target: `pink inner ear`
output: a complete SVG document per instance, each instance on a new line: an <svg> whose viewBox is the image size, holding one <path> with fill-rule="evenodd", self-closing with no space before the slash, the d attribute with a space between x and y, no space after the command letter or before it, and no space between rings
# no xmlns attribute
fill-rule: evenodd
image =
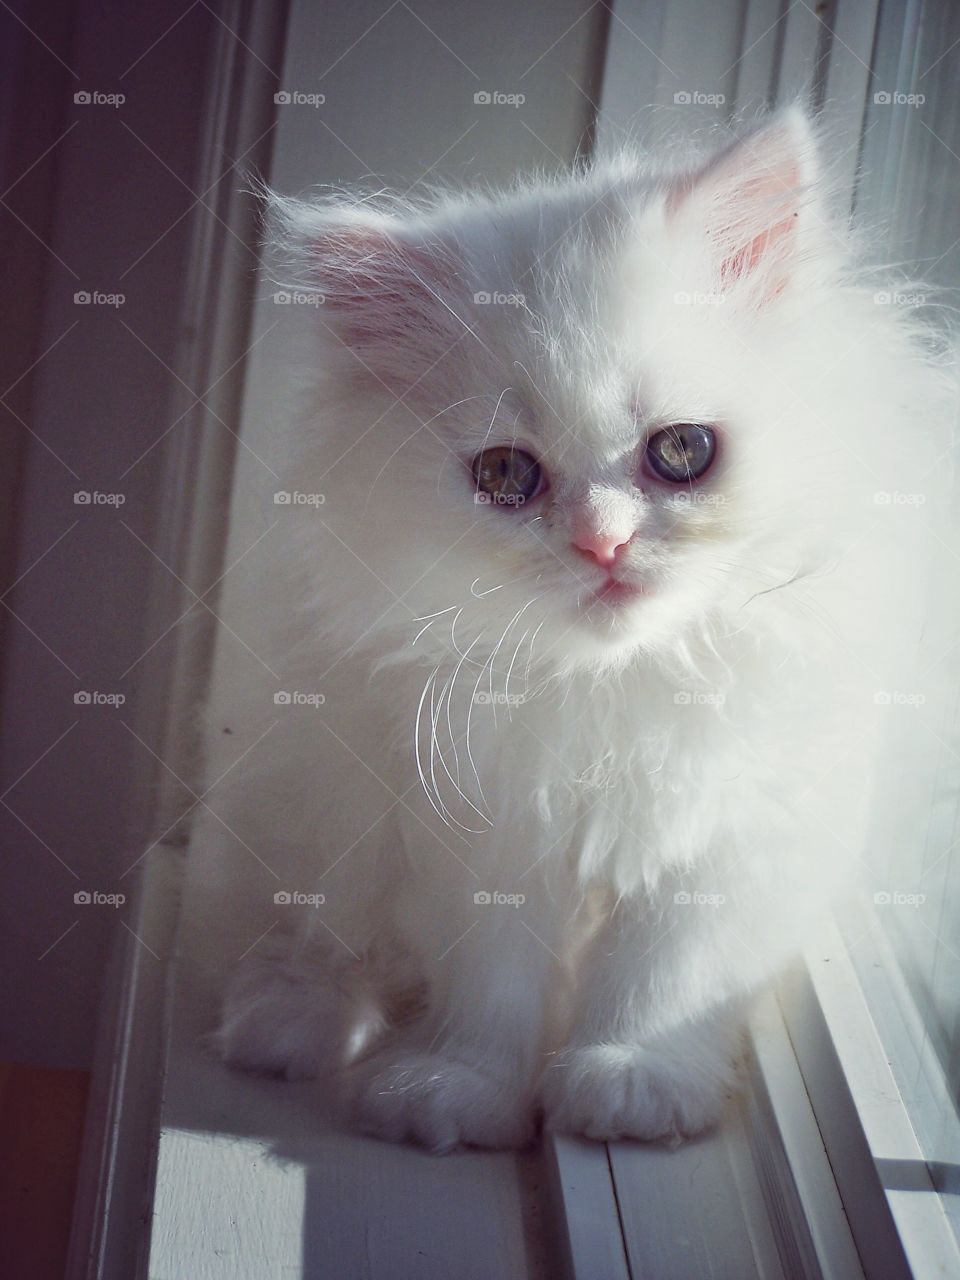
<svg viewBox="0 0 960 1280"><path fill-rule="evenodd" d="M764 298L775 298L787 284L797 245L800 209L806 199L806 168L814 143L803 119L795 116L761 130L747 141L736 145L676 186L667 201L668 215L698 222L713 249L713 257L721 289L758 274Z"/></svg>
<svg viewBox="0 0 960 1280"><path fill-rule="evenodd" d="M332 231L314 244L315 274L325 297L325 306L336 319L340 336L347 345L360 349L375 347L429 327L443 305L437 294L450 285L451 268L426 247L402 242L390 234L373 229L351 227Z"/></svg>
<svg viewBox="0 0 960 1280"><path fill-rule="evenodd" d="M745 183L738 193L738 198L745 207L757 213L765 212L773 221L753 236L740 219L716 235L717 239L728 251L721 264L721 279L726 282L742 278L755 269L768 255L776 254L785 258L792 247L789 242L795 236L798 215L796 190L800 180L799 170L795 167L790 173L765 177ZM743 235L748 235L748 239L731 253L729 249Z"/></svg>

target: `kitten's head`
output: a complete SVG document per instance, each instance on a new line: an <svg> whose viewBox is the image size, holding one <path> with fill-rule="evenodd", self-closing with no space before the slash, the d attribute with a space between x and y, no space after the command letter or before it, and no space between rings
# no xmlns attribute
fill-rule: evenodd
<svg viewBox="0 0 960 1280"><path fill-rule="evenodd" d="M406 636L437 616L425 639L483 659L499 643L507 658L536 631L536 656L559 670L620 663L631 654L671 651L689 631L715 622L739 626L743 605L814 567L848 538L886 476L880 461L882 424L901 410L905 344L886 314L840 278L844 248L823 212L813 132L801 112L792 109L715 155L677 172L621 157L582 174L493 196L443 197L418 210L342 200L276 203L287 245L297 248L301 283L320 291L326 405L302 455L304 471L326 476L324 517L343 547L327 578L348 632L399 624Z"/></svg>

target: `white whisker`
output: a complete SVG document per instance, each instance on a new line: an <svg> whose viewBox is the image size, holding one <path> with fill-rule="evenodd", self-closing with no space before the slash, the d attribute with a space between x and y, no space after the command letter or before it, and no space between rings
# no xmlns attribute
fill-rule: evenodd
<svg viewBox="0 0 960 1280"><path fill-rule="evenodd" d="M423 615L413 618L412 621L419 622L439 617L450 612L458 607L457 605L452 605L447 608L428 615Z"/></svg>
<svg viewBox="0 0 960 1280"><path fill-rule="evenodd" d="M436 713L433 719L432 741L437 745L437 756L444 771L460 797L481 819L489 823L489 819L466 795L462 790L457 779L451 774L443 753L440 748L436 730L445 695L450 691L452 681L452 677L444 686L436 705ZM463 829L479 835L483 832L463 826ZM451 742L456 757L456 745L451 733ZM433 709L432 697L431 696L431 713Z"/></svg>
<svg viewBox="0 0 960 1280"><path fill-rule="evenodd" d="M442 798L437 780L434 761L438 758L450 781L454 781L440 749L436 730L443 693L434 710L434 695L439 668L437 668L431 680L430 707L431 730L430 753L430 776L437 802L441 806L443 816L448 825L455 823L461 830L474 834L482 834L481 831L468 827L462 823L450 812ZM467 799L457 787L463 799Z"/></svg>
<svg viewBox="0 0 960 1280"><path fill-rule="evenodd" d="M544 618L534 632L531 638L528 653L527 661L524 674L524 694L526 697L529 687L530 668L533 654L534 645L538 635L545 624L547 618Z"/></svg>
<svg viewBox="0 0 960 1280"><path fill-rule="evenodd" d="M507 709L508 719L512 719L509 697L509 685L512 672L521 647L529 634L530 628L527 628L517 645L515 649L506 673L504 693L504 701Z"/></svg>
<svg viewBox="0 0 960 1280"><path fill-rule="evenodd" d="M428 678L421 693L415 720L415 752L418 774L427 799L446 825L450 826L445 816L432 797L422 765L420 746L420 723L424 704L428 689L438 673L440 667L437 667Z"/></svg>
<svg viewBox="0 0 960 1280"><path fill-rule="evenodd" d="M501 646L509 632L529 606L541 597L537 596L531 599L519 609L507 625L492 652L488 661L489 675L489 688L495 729L497 725L496 704L493 685L494 663Z"/></svg>

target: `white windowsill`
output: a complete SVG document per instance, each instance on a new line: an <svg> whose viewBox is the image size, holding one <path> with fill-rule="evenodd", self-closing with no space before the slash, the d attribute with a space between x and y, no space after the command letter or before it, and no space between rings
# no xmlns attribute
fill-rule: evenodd
<svg viewBox="0 0 960 1280"><path fill-rule="evenodd" d="M317 1274L322 1259L334 1274L390 1278L553 1276L559 1271L576 1280L621 1280L645 1274L689 1280L720 1275L846 1280L960 1275L956 1245L884 1056L855 972L834 930L812 949L778 994L761 1001L751 1022L748 1086L717 1132L677 1151L630 1143L600 1145L551 1136L533 1153L463 1153L440 1159L354 1136L323 1110L313 1087L250 1079L223 1070L199 1046L211 1012L202 977L189 971L190 902L177 925L176 863L183 851L160 847L151 857L138 910L138 932L158 956L178 955L165 965L131 938L117 976L118 1004L96 1081L70 1276L161 1280L186 1274L201 1279ZM170 1032L163 1044L156 1017L165 987L170 991Z"/></svg>
<svg viewBox="0 0 960 1280"><path fill-rule="evenodd" d="M857 1246L869 1278L960 1276L960 1254L941 1199L931 1180L918 1139L853 964L838 930L830 927L806 953L805 962L783 984L780 997L791 1039L815 1111Z"/></svg>

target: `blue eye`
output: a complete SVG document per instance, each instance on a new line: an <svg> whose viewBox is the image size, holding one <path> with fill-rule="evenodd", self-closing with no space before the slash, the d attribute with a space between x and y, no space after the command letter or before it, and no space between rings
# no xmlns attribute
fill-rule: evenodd
<svg viewBox="0 0 960 1280"><path fill-rule="evenodd" d="M543 478L543 471L538 461L526 451L509 446L499 446L484 450L474 458L471 467L476 486L478 500L500 505L521 505L536 495L540 490Z"/></svg>
<svg viewBox="0 0 960 1280"><path fill-rule="evenodd" d="M716 454L716 437L713 429L699 424L681 423L659 430L649 438L646 448L646 457L653 471L661 478L672 483L685 483L700 479L709 469Z"/></svg>

